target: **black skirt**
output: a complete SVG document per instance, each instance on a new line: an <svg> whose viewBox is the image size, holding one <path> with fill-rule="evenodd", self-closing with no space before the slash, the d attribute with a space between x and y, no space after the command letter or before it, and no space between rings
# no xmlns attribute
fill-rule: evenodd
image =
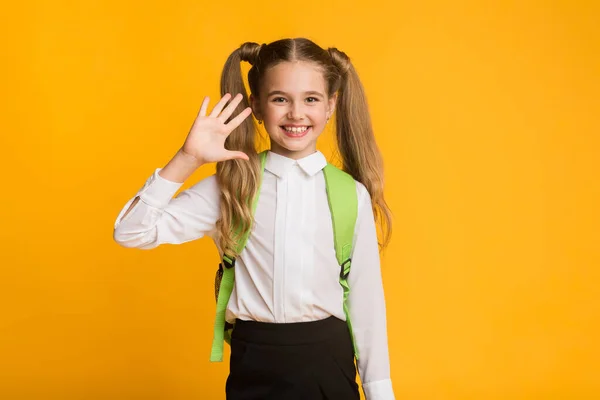
<svg viewBox="0 0 600 400"><path fill-rule="evenodd" d="M231 344L230 372L226 385L226 400L360 400L356 376L353 348L347 324L334 316L320 321L282 324L237 320L233 331Z"/></svg>

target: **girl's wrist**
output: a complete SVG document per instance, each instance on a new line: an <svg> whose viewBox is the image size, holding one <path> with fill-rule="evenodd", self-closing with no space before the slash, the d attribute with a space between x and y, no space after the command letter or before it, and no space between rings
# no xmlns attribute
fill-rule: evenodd
<svg viewBox="0 0 600 400"><path fill-rule="evenodd" d="M203 163L193 156L185 152L180 148L175 155L159 173L160 176L168 180L179 183L182 183L194 173L196 169L197 169L203 165Z"/></svg>
<svg viewBox="0 0 600 400"><path fill-rule="evenodd" d="M189 165L192 167L198 168L204 164L204 162L203 162L196 157L184 151L181 147L176 154L175 157L180 157L184 163Z"/></svg>

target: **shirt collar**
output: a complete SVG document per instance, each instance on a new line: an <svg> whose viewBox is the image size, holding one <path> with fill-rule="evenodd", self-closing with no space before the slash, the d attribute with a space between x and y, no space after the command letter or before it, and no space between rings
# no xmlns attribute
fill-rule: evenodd
<svg viewBox="0 0 600 400"><path fill-rule="evenodd" d="M283 177L288 173L289 169L295 165L298 165L308 176L313 176L320 171L327 165L327 161L324 155L319 150L299 160L295 160L269 151L266 158L265 169L279 177Z"/></svg>

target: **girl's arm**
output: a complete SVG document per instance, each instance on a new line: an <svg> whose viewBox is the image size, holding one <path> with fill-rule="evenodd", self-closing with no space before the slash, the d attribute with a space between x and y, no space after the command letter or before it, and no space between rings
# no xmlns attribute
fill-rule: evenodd
<svg viewBox="0 0 600 400"><path fill-rule="evenodd" d="M199 238L212 231L219 214L219 191L214 177L207 178L182 193L177 198L171 199L183 183L197 168L207 163L235 159L249 159L245 153L226 150L224 144L227 137L252 112L249 107L227 122L243 98L240 93L227 104L231 98L231 94L225 94L207 117L208 97L205 97L200 110L182 147L163 169L158 169L146 182L143 188L122 209L115 223L113 236L116 242L126 247L152 248L164 243L181 243Z"/></svg>
<svg viewBox="0 0 600 400"><path fill-rule="evenodd" d="M207 234L212 237L219 214L220 192L214 175L202 180L173 198L182 183L165 179L162 175L166 168L156 170L148 179L143 187L123 208L115 221L113 237L116 242L124 247L150 249L158 246L164 243L177 244L186 242L200 238Z"/></svg>
<svg viewBox="0 0 600 400"><path fill-rule="evenodd" d="M358 367L366 400L394 400L394 395L390 375L390 368L386 320L386 307L380 267L380 262L375 223L369 194L363 184L357 183L357 189L359 197L359 208L355 234L351 269L348 280L350 289L349 298L349 310L354 334L359 354Z"/></svg>
<svg viewBox="0 0 600 400"><path fill-rule="evenodd" d="M174 183L183 183L188 177L192 175L195 170L199 168L202 164L198 162L195 158L185 153L180 149L170 161L159 173L161 177ZM121 219L125 218L130 211L136 206L140 199L137 195L132 204L127 209L123 215L118 217Z"/></svg>

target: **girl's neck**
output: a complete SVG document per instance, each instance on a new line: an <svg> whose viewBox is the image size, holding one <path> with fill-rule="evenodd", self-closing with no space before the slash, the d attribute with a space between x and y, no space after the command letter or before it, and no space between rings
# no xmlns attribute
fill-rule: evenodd
<svg viewBox="0 0 600 400"><path fill-rule="evenodd" d="M317 150L315 145L314 149L312 146L298 151L289 150L273 142L272 141L270 151L281 156L295 160L298 160L306 157L316 152Z"/></svg>

